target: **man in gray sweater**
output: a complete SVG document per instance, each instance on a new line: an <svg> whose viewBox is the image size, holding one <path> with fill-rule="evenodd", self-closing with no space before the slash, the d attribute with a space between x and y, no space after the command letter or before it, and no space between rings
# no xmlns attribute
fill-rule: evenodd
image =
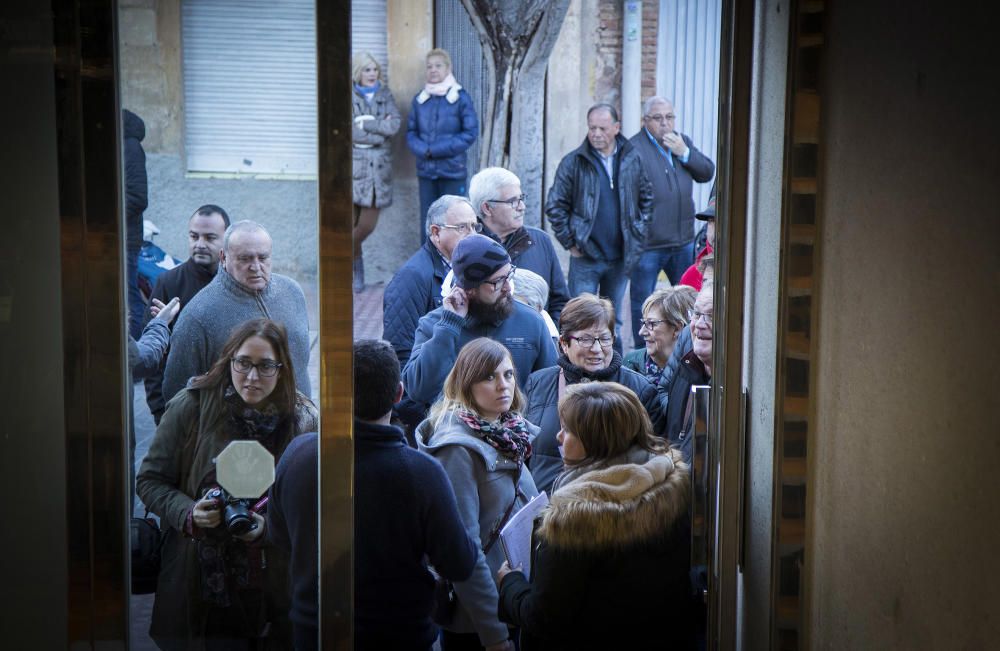
<svg viewBox="0 0 1000 651"><path fill-rule="evenodd" d="M297 389L308 396L311 392L308 369L310 347L308 318L303 290L293 279L271 272L272 239L262 225L245 220L233 224L226 230L221 257L221 267L211 282L195 296L184 309L174 327L163 382L163 397L167 402L186 385L190 378L207 372L216 361L224 344L235 327L248 320L264 317L282 324L287 329L289 349L293 364Z"/></svg>

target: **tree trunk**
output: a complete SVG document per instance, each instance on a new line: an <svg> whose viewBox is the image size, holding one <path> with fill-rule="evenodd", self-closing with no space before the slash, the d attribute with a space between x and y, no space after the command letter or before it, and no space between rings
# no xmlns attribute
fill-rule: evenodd
<svg viewBox="0 0 1000 651"><path fill-rule="evenodd" d="M505 167L518 175L527 198L525 224L536 226L541 225L544 152L544 123L545 77L548 60L566 14L570 0L461 0L479 35L488 66L485 81L489 86L489 100L483 110L481 131L480 168L495 166Z"/></svg>

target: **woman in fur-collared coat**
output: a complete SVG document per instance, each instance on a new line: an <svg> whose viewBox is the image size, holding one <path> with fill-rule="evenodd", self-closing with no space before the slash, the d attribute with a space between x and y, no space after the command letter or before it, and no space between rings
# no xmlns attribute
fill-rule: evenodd
<svg viewBox="0 0 1000 651"><path fill-rule="evenodd" d="M649 419L635 392L617 383L594 382L569 386L558 408L564 425L559 437L567 469L557 478L548 508L536 523L530 582L523 572L504 564L500 570L500 619L521 629L521 649L692 649L695 628L688 573L690 552L689 497L689 471L680 454L652 435Z"/></svg>

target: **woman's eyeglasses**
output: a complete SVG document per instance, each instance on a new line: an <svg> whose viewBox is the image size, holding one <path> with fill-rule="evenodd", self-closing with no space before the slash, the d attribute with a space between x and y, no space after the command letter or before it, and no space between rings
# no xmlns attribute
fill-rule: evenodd
<svg viewBox="0 0 1000 651"><path fill-rule="evenodd" d="M236 357L231 359L232 368L238 373L245 375L249 374L252 369L256 369L260 377L274 377L283 364L272 360L267 360L257 363L253 363L250 359L243 357Z"/></svg>
<svg viewBox="0 0 1000 651"><path fill-rule="evenodd" d="M613 337L610 335L604 335L597 338L589 336L584 336L580 337L570 336L568 338L577 342L581 346L586 349L592 348L595 342L599 343L603 349L609 347L613 344Z"/></svg>

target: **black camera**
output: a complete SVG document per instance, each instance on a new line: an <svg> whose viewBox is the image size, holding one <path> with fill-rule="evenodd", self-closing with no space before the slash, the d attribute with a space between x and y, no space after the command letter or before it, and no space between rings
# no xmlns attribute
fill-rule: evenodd
<svg viewBox="0 0 1000 651"><path fill-rule="evenodd" d="M221 487L216 487L211 489L205 494L205 498L218 500L224 508L223 515L223 521L230 535L238 536L253 530L256 526L252 511L255 501L251 499L244 499L232 497Z"/></svg>

